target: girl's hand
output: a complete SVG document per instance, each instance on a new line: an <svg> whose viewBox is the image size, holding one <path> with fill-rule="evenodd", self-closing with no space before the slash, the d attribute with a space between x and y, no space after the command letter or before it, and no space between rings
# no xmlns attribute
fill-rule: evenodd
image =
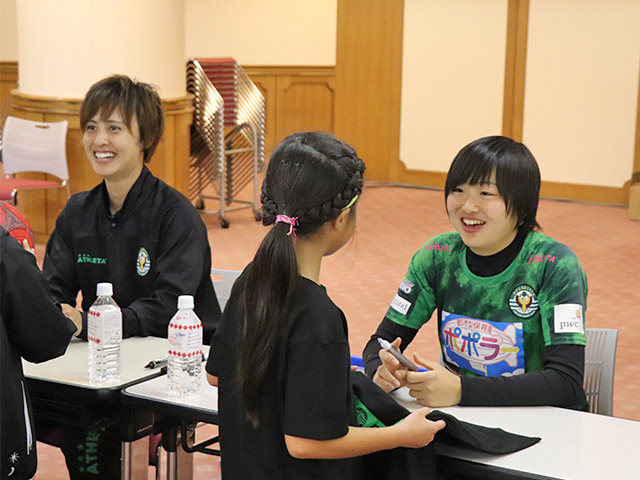
<svg viewBox="0 0 640 480"><path fill-rule="evenodd" d="M382 361L382 365L379 366L372 380L386 392L389 392L406 384L406 376L409 370L401 364L396 358L383 348L379 352L379 356ZM400 336L392 342L392 346L399 349L401 341Z"/></svg>
<svg viewBox="0 0 640 480"><path fill-rule="evenodd" d="M411 448L420 448L429 444L433 439L435 434L446 426L444 420L439 420L435 422L429 420L425 417L431 412L429 408L424 407L414 411L397 424L392 427L398 429L400 438L400 446Z"/></svg>
<svg viewBox="0 0 640 480"><path fill-rule="evenodd" d="M460 378L438 363L424 360L415 353L413 362L430 370L426 372L407 372L406 379L406 386L410 389L409 393L411 397L415 398L420 404L432 407L441 407L457 405L460 401L461 397L461 383Z"/></svg>
<svg viewBox="0 0 640 480"><path fill-rule="evenodd" d="M76 336L80 335L82 328L82 319L81 312L75 308L68 304L61 304L62 311L65 316L72 320L76 327L76 332L73 334Z"/></svg>

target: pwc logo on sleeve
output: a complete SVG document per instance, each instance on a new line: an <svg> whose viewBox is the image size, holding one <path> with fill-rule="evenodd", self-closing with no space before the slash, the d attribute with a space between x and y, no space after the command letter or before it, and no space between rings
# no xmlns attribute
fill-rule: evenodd
<svg viewBox="0 0 640 480"><path fill-rule="evenodd" d="M583 306L579 304L561 304L554 306L554 329L555 333L584 333L584 327Z"/></svg>

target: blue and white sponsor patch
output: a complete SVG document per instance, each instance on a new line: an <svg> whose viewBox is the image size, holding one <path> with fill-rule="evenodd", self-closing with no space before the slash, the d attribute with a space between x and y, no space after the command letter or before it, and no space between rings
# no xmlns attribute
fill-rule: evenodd
<svg viewBox="0 0 640 480"><path fill-rule="evenodd" d="M408 295L411 294L414 284L408 280L404 279L399 286L398 289Z"/></svg>
<svg viewBox="0 0 640 480"><path fill-rule="evenodd" d="M411 302L403 298L397 293L392 301L390 307L402 314L402 315L406 315L411 307Z"/></svg>
<svg viewBox="0 0 640 480"><path fill-rule="evenodd" d="M440 336L444 349L443 354L448 362L483 376L517 375L525 372L523 333L522 323L518 322L509 323L475 319L443 311Z"/></svg>

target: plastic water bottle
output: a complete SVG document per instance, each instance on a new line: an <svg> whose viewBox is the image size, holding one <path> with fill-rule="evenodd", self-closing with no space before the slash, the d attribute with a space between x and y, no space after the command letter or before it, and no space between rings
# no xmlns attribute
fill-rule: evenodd
<svg viewBox="0 0 640 480"><path fill-rule="evenodd" d="M168 332L169 349L168 354L168 386L170 394L183 397L190 395L195 395L200 392L202 372L202 325L200 320L194 312L194 298L190 295L183 295L178 297L178 310L170 322Z"/></svg>
<svg viewBox="0 0 640 480"><path fill-rule="evenodd" d="M111 283L98 283L97 288L97 298L89 310L88 315L89 366L89 376L92 381L102 382L119 378L121 373L120 347L122 336L122 314L120 309L113 299L113 288Z"/></svg>

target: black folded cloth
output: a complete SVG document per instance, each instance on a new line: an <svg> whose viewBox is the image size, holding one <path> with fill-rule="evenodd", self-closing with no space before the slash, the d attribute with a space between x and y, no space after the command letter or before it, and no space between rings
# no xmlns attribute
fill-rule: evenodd
<svg viewBox="0 0 640 480"><path fill-rule="evenodd" d="M446 427L435 435L434 442L473 449L492 454L503 454L512 453L529 447L539 442L541 438L524 436L506 431L499 428L491 428L462 421L447 413L433 409L427 416L430 421L442 420L446 421ZM381 424L389 426L395 424L410 413L407 409L399 404L368 377L361 372L353 371L352 376L353 391L359 405L358 416L360 420L368 420L369 424L376 423L374 419L364 417L372 414Z"/></svg>

